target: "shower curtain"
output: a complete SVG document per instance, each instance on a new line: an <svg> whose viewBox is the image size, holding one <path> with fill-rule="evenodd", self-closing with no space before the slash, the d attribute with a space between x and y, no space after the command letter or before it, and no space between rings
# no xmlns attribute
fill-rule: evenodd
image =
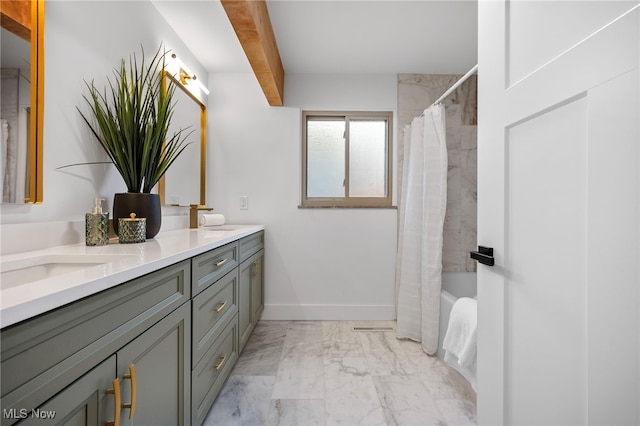
<svg viewBox="0 0 640 426"><path fill-rule="evenodd" d="M420 341L425 352L431 355L437 353L438 341L442 261L443 229L447 198L447 169L448 165L446 141L445 110L443 104L436 104L426 109L423 116L415 117L411 125L405 127L403 158L403 169L399 205L399 233L396 278L397 324L397 337Z"/></svg>
<svg viewBox="0 0 640 426"><path fill-rule="evenodd" d="M2 164L0 174L0 193L2 202L6 202L13 203L17 202L17 188L16 179L19 167L18 162L19 138L18 124L19 120L19 82L20 70L12 68L1 68L1 82L0 86L2 90L0 113L1 125L1 158Z"/></svg>

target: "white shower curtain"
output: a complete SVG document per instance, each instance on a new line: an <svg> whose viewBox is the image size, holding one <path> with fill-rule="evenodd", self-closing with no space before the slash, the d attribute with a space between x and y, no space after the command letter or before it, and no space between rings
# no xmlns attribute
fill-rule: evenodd
<svg viewBox="0 0 640 426"><path fill-rule="evenodd" d="M447 171L448 163L446 142L445 109L441 103L425 109L424 116L415 118L410 126L405 127L402 177L399 207L399 233L396 280L397 320L397 337L420 341L425 352L432 355L437 352L438 343L442 262L443 228L447 199Z"/></svg>

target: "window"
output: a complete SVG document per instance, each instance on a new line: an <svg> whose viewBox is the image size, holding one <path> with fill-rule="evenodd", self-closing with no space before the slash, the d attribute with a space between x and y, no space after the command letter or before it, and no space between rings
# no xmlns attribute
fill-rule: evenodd
<svg viewBox="0 0 640 426"><path fill-rule="evenodd" d="M391 207L391 152L392 112L303 112L302 207Z"/></svg>

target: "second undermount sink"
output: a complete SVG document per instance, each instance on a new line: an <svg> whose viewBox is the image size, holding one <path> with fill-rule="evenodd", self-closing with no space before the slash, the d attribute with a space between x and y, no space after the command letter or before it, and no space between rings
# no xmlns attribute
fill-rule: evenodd
<svg viewBox="0 0 640 426"><path fill-rule="evenodd" d="M233 226L225 225L221 225L219 226L213 226L201 228L202 229L203 229L208 233L218 234L223 233L234 231L240 228Z"/></svg>
<svg viewBox="0 0 640 426"><path fill-rule="evenodd" d="M123 259L130 255L102 254L45 254L26 258L4 261L0 265L0 290L4 290L9 288L55 276L77 271Z"/></svg>

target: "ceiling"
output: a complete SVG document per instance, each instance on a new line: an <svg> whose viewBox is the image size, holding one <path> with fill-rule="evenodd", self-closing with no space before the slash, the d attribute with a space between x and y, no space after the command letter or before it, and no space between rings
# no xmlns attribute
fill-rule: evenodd
<svg viewBox="0 0 640 426"><path fill-rule="evenodd" d="M477 62L477 1L473 0L385 0L267 0L269 13L285 73L364 74L429 73L437 74L464 73ZM219 0L152 0L155 6L209 72L252 72L247 59Z"/></svg>

